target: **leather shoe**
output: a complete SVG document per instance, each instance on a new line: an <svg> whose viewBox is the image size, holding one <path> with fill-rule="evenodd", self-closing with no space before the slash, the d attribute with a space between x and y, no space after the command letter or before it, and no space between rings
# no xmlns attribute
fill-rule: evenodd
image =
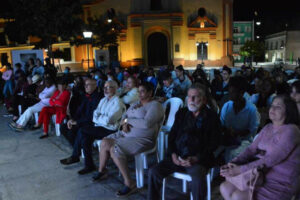
<svg viewBox="0 0 300 200"><path fill-rule="evenodd" d="M73 157L72 156L61 160L60 159L60 163L64 165L68 165L79 162L81 160L79 158Z"/></svg>
<svg viewBox="0 0 300 200"><path fill-rule="evenodd" d="M97 168L93 167L86 167L84 168L79 171L78 172L79 175L82 175L87 174L92 172Z"/></svg>

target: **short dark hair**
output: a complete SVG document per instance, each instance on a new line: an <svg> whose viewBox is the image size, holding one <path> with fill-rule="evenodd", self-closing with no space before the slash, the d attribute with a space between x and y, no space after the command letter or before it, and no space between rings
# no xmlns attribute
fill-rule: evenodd
<svg viewBox="0 0 300 200"><path fill-rule="evenodd" d="M299 117L299 113L297 107L296 102L292 100L289 96L285 95L276 95L278 96L274 97L273 101L278 98L282 99L285 106L285 113L286 117L284 121L284 124L291 124L300 125Z"/></svg>
<svg viewBox="0 0 300 200"><path fill-rule="evenodd" d="M223 72L224 70L228 72L230 74L232 74L232 71L228 66L224 65L222 69Z"/></svg>
<svg viewBox="0 0 300 200"><path fill-rule="evenodd" d="M14 65L18 68L21 68L22 67L21 63L17 63Z"/></svg>
<svg viewBox="0 0 300 200"><path fill-rule="evenodd" d="M184 71L184 69L182 65L180 65L175 68L180 71Z"/></svg>
<svg viewBox="0 0 300 200"><path fill-rule="evenodd" d="M246 79L244 77L240 76L233 76L235 77L231 77L228 84L228 87L232 87L236 88L239 92L244 94L245 90L246 92L247 83Z"/></svg>
<svg viewBox="0 0 300 200"><path fill-rule="evenodd" d="M297 93L300 93L300 80L293 82L291 86L291 88L295 87Z"/></svg>
<svg viewBox="0 0 300 200"><path fill-rule="evenodd" d="M161 76L162 80L167 80L172 77L171 73L167 71L164 71Z"/></svg>
<svg viewBox="0 0 300 200"><path fill-rule="evenodd" d="M152 97L154 93L154 87L152 83L148 82L143 82L138 86L140 87L144 87L145 88L147 92L152 92Z"/></svg>
<svg viewBox="0 0 300 200"><path fill-rule="evenodd" d="M68 85L68 84L67 80L63 78L59 78L57 81L57 85Z"/></svg>

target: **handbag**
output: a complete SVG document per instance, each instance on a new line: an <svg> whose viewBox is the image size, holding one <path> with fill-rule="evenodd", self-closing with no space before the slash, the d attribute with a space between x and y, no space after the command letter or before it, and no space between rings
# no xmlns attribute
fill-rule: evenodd
<svg viewBox="0 0 300 200"><path fill-rule="evenodd" d="M253 193L255 186L261 185L263 183L263 179L262 174L260 170L261 169L257 167L252 169L251 169L240 174L235 176L230 177L226 177L226 181L227 181L234 185L235 187L241 191L249 191L249 200L251 200L253 196Z"/></svg>

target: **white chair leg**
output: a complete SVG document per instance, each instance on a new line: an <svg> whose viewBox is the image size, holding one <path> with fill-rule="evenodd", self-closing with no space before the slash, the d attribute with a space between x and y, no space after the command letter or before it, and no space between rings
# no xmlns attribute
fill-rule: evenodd
<svg viewBox="0 0 300 200"><path fill-rule="evenodd" d="M148 166L147 155L142 154L143 162L144 169L148 169Z"/></svg>
<svg viewBox="0 0 300 200"><path fill-rule="evenodd" d="M165 192L166 182L166 178L163 179L162 192L162 200L165 200Z"/></svg>
<svg viewBox="0 0 300 200"><path fill-rule="evenodd" d="M211 200L211 175L209 172L206 177L207 185L207 200Z"/></svg>
<svg viewBox="0 0 300 200"><path fill-rule="evenodd" d="M56 136L60 136L60 124L56 124L55 122L55 128Z"/></svg>
<svg viewBox="0 0 300 200"><path fill-rule="evenodd" d="M183 180L183 186L182 184L183 190L183 192L186 193L187 191L187 181L185 180Z"/></svg>
<svg viewBox="0 0 300 200"><path fill-rule="evenodd" d="M211 168L210 173L210 181L212 181L214 177L214 170L215 172L214 168Z"/></svg>
<svg viewBox="0 0 300 200"><path fill-rule="evenodd" d="M99 153L100 153L101 145L101 141L103 140L97 140L96 144L97 143Z"/></svg>
<svg viewBox="0 0 300 200"><path fill-rule="evenodd" d="M83 151L83 149L81 149L81 156L84 160L85 157Z"/></svg>
<svg viewBox="0 0 300 200"><path fill-rule="evenodd" d="M168 134L165 133L164 136L165 144L165 148L167 151L168 147Z"/></svg>
<svg viewBox="0 0 300 200"><path fill-rule="evenodd" d="M36 125L38 122L39 115L36 111L36 113L34 113L35 121Z"/></svg>
<svg viewBox="0 0 300 200"><path fill-rule="evenodd" d="M164 154L165 142L164 137L165 139L164 132L161 131L159 134L158 145L159 159L160 161L164 159Z"/></svg>
<svg viewBox="0 0 300 200"><path fill-rule="evenodd" d="M19 115L20 117L22 113L22 106L20 105L18 105L18 109Z"/></svg>
<svg viewBox="0 0 300 200"><path fill-rule="evenodd" d="M193 196L191 191L190 194L190 200L193 200Z"/></svg>
<svg viewBox="0 0 300 200"><path fill-rule="evenodd" d="M136 177L137 187L138 188L142 188L144 185L144 171L143 158L141 154L139 154L135 156Z"/></svg>

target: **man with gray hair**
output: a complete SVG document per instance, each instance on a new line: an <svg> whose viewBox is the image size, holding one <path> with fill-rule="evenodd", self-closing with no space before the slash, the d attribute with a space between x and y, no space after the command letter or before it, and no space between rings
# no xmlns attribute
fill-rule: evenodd
<svg viewBox="0 0 300 200"><path fill-rule="evenodd" d="M77 135L76 140L81 142L85 158L85 167L81 170L77 172L80 174L84 174L89 173L96 169L92 157L92 147L94 140L104 138L112 133L116 132L119 126L122 115L125 110L125 106L120 98L116 94L117 88L118 86L116 82L112 80L110 80L105 83L104 88L104 93L105 97L101 99L101 100L97 107L93 113L93 124L84 126L80 128ZM61 160L61 163L65 165L71 164L79 161L80 151L74 149L71 157Z"/></svg>
<svg viewBox="0 0 300 200"><path fill-rule="evenodd" d="M176 114L175 121L169 134L168 157L149 170L148 183L148 200L160 199L159 193L163 179L171 174L175 172L184 172L188 174L192 177L191 191L194 199L199 200L199 199L204 200L206 191L205 187L206 183L205 178L209 168L211 168L214 164L214 158L213 153L218 146L220 140L221 128L220 121L216 112L211 109L207 106L208 98L208 91L204 85L198 84L194 84L188 90L188 107L180 109Z"/></svg>

